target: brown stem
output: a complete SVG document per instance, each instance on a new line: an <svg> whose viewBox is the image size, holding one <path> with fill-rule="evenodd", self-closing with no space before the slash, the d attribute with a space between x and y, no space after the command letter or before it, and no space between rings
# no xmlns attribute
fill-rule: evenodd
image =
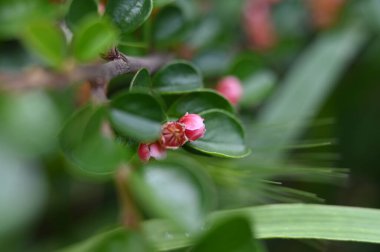
<svg viewBox="0 0 380 252"><path fill-rule="evenodd" d="M118 170L116 174L116 183L118 191L121 204L122 214L122 223L126 228L131 229L139 229L141 220L140 214L137 208L130 190L127 183L128 182L128 178L131 172L131 167L126 165L122 165Z"/></svg>
<svg viewBox="0 0 380 252"><path fill-rule="evenodd" d="M21 73L17 72L0 72L0 90L19 90L36 88L41 87L62 87L72 83L81 82L87 80L91 82L99 82L99 78L104 83L106 83L113 78L122 74L134 72L142 68L146 68L151 73L155 71L170 60L173 57L170 55L156 54L145 57L130 57L119 53L119 57L109 62L103 64L99 64L79 66L66 71L67 72L55 72L51 70L42 68L36 68L30 69Z"/></svg>

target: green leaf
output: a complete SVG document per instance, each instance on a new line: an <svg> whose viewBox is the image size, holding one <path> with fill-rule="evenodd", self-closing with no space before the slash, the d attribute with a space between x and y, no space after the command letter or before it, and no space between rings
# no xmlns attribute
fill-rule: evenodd
<svg viewBox="0 0 380 252"><path fill-rule="evenodd" d="M66 22L69 27L73 30L83 19L92 14L97 14L98 10L98 7L96 1L94 0L85 1L81 0L72 0L68 13L66 17Z"/></svg>
<svg viewBox="0 0 380 252"><path fill-rule="evenodd" d="M80 168L90 173L103 174L108 174L113 172L124 161L130 158L131 154L126 146L124 146L117 140L112 139L110 136L106 136L100 131L104 128L105 108L98 108L91 106L86 106L73 115L68 121L60 134L60 144L62 149L65 153L67 158Z"/></svg>
<svg viewBox="0 0 380 252"><path fill-rule="evenodd" d="M176 1L177 0L153 0L154 8L159 8L168 4L170 4Z"/></svg>
<svg viewBox="0 0 380 252"><path fill-rule="evenodd" d="M99 234L88 239L78 244L73 245L60 251L61 252L98 252L121 251L138 251L145 252L152 251L152 248L147 243L140 233L135 232L127 230L123 228L119 228L103 233Z"/></svg>
<svg viewBox="0 0 380 252"><path fill-rule="evenodd" d="M211 201L213 201L212 192L210 186L212 182L208 180L198 167L198 164L184 158L177 160L157 162L152 162L133 173L131 180L132 191L143 204L149 212L157 216L166 218L172 220L185 230L193 230L200 227L203 222L204 215L210 210Z"/></svg>
<svg viewBox="0 0 380 252"><path fill-rule="evenodd" d="M196 150L200 152L215 156L234 158L240 158L249 154L249 149L245 146L244 139L244 131L241 125L233 115L221 110L209 110L199 114L204 118L204 122L206 126L206 131L205 136L193 142L189 142L186 147Z"/></svg>
<svg viewBox="0 0 380 252"><path fill-rule="evenodd" d="M200 113L206 110L215 109L219 109L227 111L233 113L234 109L230 103L222 96L216 92L210 89L209 90L205 89L205 90L196 91L189 94L184 95L171 105L167 112L171 116L183 116L186 112L191 113Z"/></svg>
<svg viewBox="0 0 380 252"><path fill-rule="evenodd" d="M191 64L187 62L183 61L175 61L168 64L159 70L155 75L153 79L153 89L154 89L162 93L181 93L193 91L199 89L203 87L202 77L198 69Z"/></svg>
<svg viewBox="0 0 380 252"><path fill-rule="evenodd" d="M130 90L146 90L151 88L152 84L151 78L149 73L147 69L143 68L144 69L140 69L134 76L131 82L130 86Z"/></svg>
<svg viewBox="0 0 380 252"><path fill-rule="evenodd" d="M126 137L130 137L137 140L149 142L158 139L161 131L161 124L165 121L166 117L160 103L152 95L144 93L135 92L123 94L115 98L111 103L109 111L109 117L112 124L119 133Z"/></svg>
<svg viewBox="0 0 380 252"><path fill-rule="evenodd" d="M193 252L208 252L212 251L225 252L254 252L261 251L253 238L253 234L251 230L250 223L247 219L237 216L220 222L214 225L210 231L199 241L195 245L190 251Z"/></svg>
<svg viewBox="0 0 380 252"><path fill-rule="evenodd" d="M367 36L363 29L359 26L351 26L341 30L337 30L324 34L313 43L303 54L293 66L288 73L280 87L259 115L256 126L252 131L254 132L252 146L257 157L267 160L275 161L283 157L287 146L292 145L297 138L301 134L312 118L317 112L325 98L327 97L339 77L363 44Z"/></svg>
<svg viewBox="0 0 380 252"><path fill-rule="evenodd" d="M153 38L155 42L159 45L165 45L174 43L178 42L181 38L185 31L186 25L186 18L182 10L177 6L173 5L164 8L160 11L155 20L153 24Z"/></svg>
<svg viewBox="0 0 380 252"><path fill-rule="evenodd" d="M110 17L120 30L124 33L130 32L134 30L138 27L148 18L151 13L153 5L152 0L108 0L106 8L106 15L110 16Z"/></svg>
<svg viewBox="0 0 380 252"><path fill-rule="evenodd" d="M51 21L45 21L34 22L30 23L26 26L22 37L24 43L29 49L35 53L48 64L55 67L59 67L63 62L65 58L66 54L66 44L65 39L63 35L58 26L51 23Z"/></svg>
<svg viewBox="0 0 380 252"><path fill-rule="evenodd" d="M111 23L107 22L107 19L101 19L97 16L93 16L80 23L74 33L73 42L73 53L77 60L82 61L89 61L95 59L99 57L100 53L105 52L112 47L115 43L117 39L117 32L113 27Z"/></svg>
<svg viewBox="0 0 380 252"><path fill-rule="evenodd" d="M258 239L271 239L275 238L294 239L319 239L341 241L347 241L366 242L380 244L380 210L374 209L354 207L332 206L313 204L275 204L269 205L232 210L218 211L210 215L209 222L213 223L236 215L245 216L249 219ZM167 221L155 221L144 222L144 227L147 232L148 238L157 249L164 250L171 250L189 246L194 244L194 238L183 232ZM163 239L164 235L169 233L172 239Z"/></svg>
<svg viewBox="0 0 380 252"><path fill-rule="evenodd" d="M266 70L262 70L250 76L249 78L242 80L244 90L243 95L239 103L243 107L255 106L261 103L270 94L273 89L275 85L276 78L274 74L270 71Z"/></svg>

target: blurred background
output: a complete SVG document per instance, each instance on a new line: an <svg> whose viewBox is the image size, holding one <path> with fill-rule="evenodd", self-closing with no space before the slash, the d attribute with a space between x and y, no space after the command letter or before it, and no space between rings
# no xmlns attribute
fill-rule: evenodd
<svg viewBox="0 0 380 252"><path fill-rule="evenodd" d="M156 50L173 50L178 57L193 61L201 70L209 87L213 87L218 79L226 75L236 75L242 80L246 94L239 107L239 112L245 124L253 155L241 163L282 157L287 166L295 163L311 167L332 167L348 169L349 177L344 182L323 183L307 182L273 176L273 181L281 181L285 186L313 193L324 199L326 204L380 208L380 36L380 0L233 0L200 1L180 0L175 1L157 1L157 5L174 4L182 10L189 23L181 36L181 41L168 47L158 45ZM75 169L65 159L58 146L58 134L64 122L83 101L83 89L70 86L58 89L0 92L0 245L1 251L52 251L85 239L93 234L116 226L119 218L119 207L113 182L108 178L90 176ZM0 0L0 75L5 72L17 72L43 65L43 61L30 49L19 27L30 19L46 14L41 6L51 9L55 20L64 20L70 1L12 1ZM265 243L270 251L350 251L374 252L380 250L379 245L354 243L284 240L270 240ZM288 202L290 198L273 197L253 191L250 195L253 204ZM147 52L139 48L119 47L123 52L143 56ZM264 150L267 145L279 150L268 153ZM279 123L283 126L274 129L266 126ZM264 195L265 200L256 200L253 195ZM230 208L227 201L223 207Z"/></svg>

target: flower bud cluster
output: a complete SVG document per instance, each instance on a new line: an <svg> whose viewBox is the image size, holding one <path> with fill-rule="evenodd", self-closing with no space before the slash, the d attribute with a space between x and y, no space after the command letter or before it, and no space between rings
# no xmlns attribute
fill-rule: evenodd
<svg viewBox="0 0 380 252"><path fill-rule="evenodd" d="M166 157L166 149L177 149L182 146L189 141L194 141L204 136L206 130L203 118L197 114L191 114L187 113L176 121L169 121L162 125L160 139L153 143L141 143L138 148L138 155L142 161L147 162L150 158L161 159Z"/></svg>

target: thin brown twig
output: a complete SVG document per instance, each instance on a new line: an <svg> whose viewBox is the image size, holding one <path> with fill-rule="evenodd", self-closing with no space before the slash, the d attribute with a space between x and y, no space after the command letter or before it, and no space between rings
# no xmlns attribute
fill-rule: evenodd
<svg viewBox="0 0 380 252"><path fill-rule="evenodd" d="M118 57L106 63L100 64L78 66L62 72L57 72L50 69L40 68L32 68L26 71L20 73L10 72L0 72L0 90L5 90L5 91L29 89L45 87L63 87L72 83L76 83L88 80L93 83L106 83L114 77L127 73L135 72L142 68L146 68L151 73L155 71L170 60L173 57L170 55L156 54L145 57L133 57L124 55L119 53Z"/></svg>

